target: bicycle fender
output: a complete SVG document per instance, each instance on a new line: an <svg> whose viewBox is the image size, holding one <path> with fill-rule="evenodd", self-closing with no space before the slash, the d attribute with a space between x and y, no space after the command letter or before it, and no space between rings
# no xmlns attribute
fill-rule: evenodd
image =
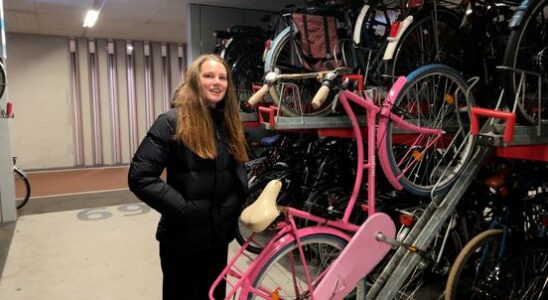
<svg viewBox="0 0 548 300"><path fill-rule="evenodd" d="M259 260L256 265L256 268L250 274L250 278L255 278L272 256L281 249L287 245L295 241L295 237L289 233L283 236L267 249L265 248L259 255L255 260ZM321 234L327 234L335 236L340 238L346 241L350 241L351 237L340 230L331 227L323 226L315 226L311 227L307 227L297 230L297 235L300 239L310 235Z"/></svg>
<svg viewBox="0 0 548 300"><path fill-rule="evenodd" d="M389 216L383 213L377 213L368 218L352 238L350 242L344 249L338 257L330 266L327 272L313 292L313 299L319 300L342 299L352 291L361 279L368 275L371 271L386 255L389 251L391 247L388 243L382 242L377 240L376 236L379 232L390 238L395 238L396 228L394 223Z"/></svg>
<svg viewBox="0 0 548 300"><path fill-rule="evenodd" d="M271 64L272 59L275 52L279 46L278 46L285 37L287 35L291 34L292 30L291 26L289 26L279 33L272 42L270 48L267 53L266 56L265 60L264 67L265 74L270 71L276 71L274 70L270 70L268 69Z"/></svg>
<svg viewBox="0 0 548 300"><path fill-rule="evenodd" d="M521 23L522 22L527 11L532 1L528 0L524 0L520 5L513 15L508 25L510 30L515 30L520 27Z"/></svg>
<svg viewBox="0 0 548 300"><path fill-rule="evenodd" d="M379 120L379 124L377 132L377 146L379 150L378 153L379 162L387 179L392 185L392 186L398 190L402 190L403 188L397 177L400 174L394 174L395 170L391 166L388 157L388 151L386 141L389 116L391 112L390 110L407 81L406 77L401 76L396 81L388 93L386 99L383 104L380 115L384 117Z"/></svg>
<svg viewBox="0 0 548 300"><path fill-rule="evenodd" d="M366 14L370 7L367 3L362 8L359 15L358 16L354 27L353 38L353 42L357 45L359 45L361 41L361 33L364 19Z"/></svg>
<svg viewBox="0 0 548 300"><path fill-rule="evenodd" d="M410 25L412 24L413 20L413 16L409 15L402 21L400 23L397 33L395 37L389 37L387 38L388 44L386 48L384 53L383 60L390 60L392 59L398 43L403 34Z"/></svg>

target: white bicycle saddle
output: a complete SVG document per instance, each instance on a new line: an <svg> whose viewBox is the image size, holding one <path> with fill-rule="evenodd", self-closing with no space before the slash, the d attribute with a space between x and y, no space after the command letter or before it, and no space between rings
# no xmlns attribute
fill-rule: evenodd
<svg viewBox="0 0 548 300"><path fill-rule="evenodd" d="M276 200L282 186L281 180L273 180L268 183L259 196L256 201L244 209L240 216L240 220L243 224L245 226L254 232L260 232L267 228L277 217L280 213L276 205Z"/></svg>

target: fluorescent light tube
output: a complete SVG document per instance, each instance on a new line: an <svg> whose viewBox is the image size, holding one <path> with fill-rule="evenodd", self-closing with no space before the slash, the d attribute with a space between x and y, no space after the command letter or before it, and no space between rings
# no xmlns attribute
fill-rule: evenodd
<svg viewBox="0 0 548 300"><path fill-rule="evenodd" d="M99 11L90 9L91 10L88 10L84 20L83 27L85 27L89 28L93 27L97 20L99 15Z"/></svg>

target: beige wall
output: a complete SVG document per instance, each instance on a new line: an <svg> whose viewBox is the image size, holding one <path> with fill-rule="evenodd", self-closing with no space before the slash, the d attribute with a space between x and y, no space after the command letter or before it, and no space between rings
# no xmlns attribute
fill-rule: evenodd
<svg viewBox="0 0 548 300"><path fill-rule="evenodd" d="M72 85L71 80L70 59L67 37L63 37L10 33L7 38L8 99L14 103L15 118L11 120L11 130L12 154L18 156L18 165L24 169L39 169L71 167L75 165L74 153ZM93 164L89 76L87 46L87 39L77 39L78 49L80 80L80 93L82 106L83 140L85 165L89 166ZM97 40L97 48L99 93L101 105L102 149L104 164L112 164L111 129L109 110L109 90L107 72L106 40ZM122 156L122 163L129 163L132 155L129 150L128 105L126 80L125 41L115 41L117 49L119 114ZM136 88L139 141L145 136L146 132L144 87L143 42L134 42L135 52ZM152 43L154 104L156 116L163 111L161 104L163 95L161 71L160 43ZM177 44L168 44L170 49L171 69L171 85L173 90L180 81L180 71L177 64Z"/></svg>

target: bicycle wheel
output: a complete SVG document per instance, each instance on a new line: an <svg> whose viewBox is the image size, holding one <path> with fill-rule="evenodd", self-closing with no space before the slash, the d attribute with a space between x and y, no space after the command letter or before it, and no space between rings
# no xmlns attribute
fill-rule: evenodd
<svg viewBox="0 0 548 300"><path fill-rule="evenodd" d="M252 50L241 55L231 66L231 72L232 76L240 103L240 109L245 112L251 112L254 110L247 104L247 100L252 96L252 86L254 83L261 84L263 75L264 73L262 61L262 50L258 51Z"/></svg>
<svg viewBox="0 0 548 300"><path fill-rule="evenodd" d="M512 277L512 290L509 297L511 299L546 299L548 292L547 279L548 281L548 241L546 238L533 240L525 244L522 251L518 252L514 259L509 264L508 274Z"/></svg>
<svg viewBox="0 0 548 300"><path fill-rule="evenodd" d="M322 116L330 113L330 103L334 97L328 97L326 101L320 108L316 109L312 108L311 102L315 94L322 84L316 78L309 79L293 80L289 83L279 83L277 87L284 85L284 89L278 99L273 97L274 102L279 106L281 111L287 116L299 116L303 115L310 116ZM270 72L276 72L281 74L288 73L305 73L314 71L308 66L297 42L294 31L291 27L287 27L274 39L265 59L264 69L265 73Z"/></svg>
<svg viewBox="0 0 548 300"><path fill-rule="evenodd" d="M446 64L460 71L468 71L464 73L470 74L469 70L474 64L474 50L471 43L471 39L464 31L459 28L461 18L449 10L437 7L437 23L432 11L422 16L417 16L418 19L405 31L395 51L391 66L391 74L395 80L398 76L404 76L421 66L434 63Z"/></svg>
<svg viewBox="0 0 548 300"><path fill-rule="evenodd" d="M306 279L299 250L295 241L294 240L275 252L255 278L252 279L253 287L272 293L277 290L279 294L279 299L308 299L310 296L310 291L306 283ZM305 255L305 260L308 266L312 281L316 281L320 275L340 253L346 245L348 243L339 237L325 233L319 234L312 234L305 236L300 239ZM365 299L364 287L365 281L360 281L355 290L348 296L344 299ZM253 295L249 295L247 299L264 299Z"/></svg>
<svg viewBox="0 0 548 300"><path fill-rule="evenodd" d="M0 58L0 98L4 94L6 85L7 84L6 81L7 80L6 73L3 61Z"/></svg>
<svg viewBox="0 0 548 300"><path fill-rule="evenodd" d="M14 175L14 179L16 191L16 199L17 203L16 205L17 209L20 209L27 204L30 198L30 194L31 190L30 183L28 179L24 173L17 168L15 166L13 170Z"/></svg>
<svg viewBox="0 0 548 300"><path fill-rule="evenodd" d="M457 257L451 268L446 285L445 296L445 300L462 299L516 299L514 298L509 298L512 285L506 278L500 277L500 264L505 246L502 241L503 230L488 230L481 233L468 242Z"/></svg>
<svg viewBox="0 0 548 300"><path fill-rule="evenodd" d="M468 85L455 70L447 66L435 64L421 67L409 75L406 82L394 102L391 112L406 121L422 127L443 129L443 136L430 146L435 137L413 133L395 128L399 126L392 120L380 120L387 123L384 137L378 141L386 143L388 161L393 172L407 192L421 196L428 196L434 188L436 193L446 191L456 179L471 156L473 148L473 139L468 136L470 120L469 116L470 108L473 104L473 98L465 96ZM380 123L379 130L383 133L382 124L386 123Z"/></svg>
<svg viewBox="0 0 548 300"><path fill-rule="evenodd" d="M530 10L524 18L522 25L518 30L513 31L510 35L505 54L504 65L509 67L532 72L539 74L541 80L540 87L537 76L528 76L525 85L521 88L525 90L517 96L517 104L520 120L534 125L538 120L539 117L545 121L548 117L548 111L547 107L548 103L548 1L542 0L531 5ZM507 88L512 97L507 97L509 101L509 105L513 105L520 81L520 73L509 72L507 79ZM539 107L539 97L541 102Z"/></svg>

